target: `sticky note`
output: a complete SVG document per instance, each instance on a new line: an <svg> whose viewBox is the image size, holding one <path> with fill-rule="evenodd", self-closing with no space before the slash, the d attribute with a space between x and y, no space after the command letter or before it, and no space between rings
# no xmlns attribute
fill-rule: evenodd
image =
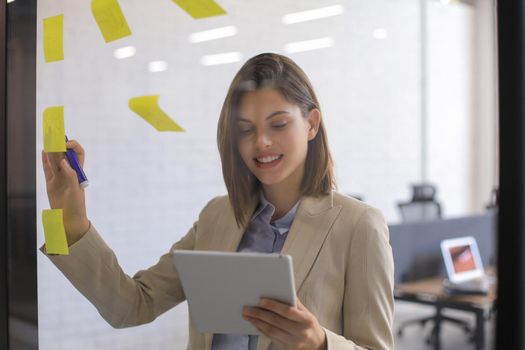
<svg viewBox="0 0 525 350"><path fill-rule="evenodd" d="M55 16L46 18L43 21L43 34L44 42L43 40L44 54L45 62L49 62L60 61L64 59L63 42L63 14Z"/></svg>
<svg viewBox="0 0 525 350"><path fill-rule="evenodd" d="M106 43L131 35L130 29L119 4L117 0L91 0L91 10Z"/></svg>
<svg viewBox="0 0 525 350"><path fill-rule="evenodd" d="M129 101L129 108L140 116L153 126L157 131L183 131L185 130L174 121L160 108L158 103L159 95L152 95L148 96L143 96L131 98Z"/></svg>
<svg viewBox="0 0 525 350"><path fill-rule="evenodd" d="M173 0L176 4L191 16L195 19L205 18L215 16L226 14L226 11L218 4L212 0Z"/></svg>
<svg viewBox="0 0 525 350"><path fill-rule="evenodd" d="M63 209L46 209L42 211L42 220L44 229L45 241L46 254L57 254L68 255L69 251L63 220Z"/></svg>
<svg viewBox="0 0 525 350"><path fill-rule="evenodd" d="M43 115L43 128L44 150L46 152L66 152L65 134L64 119L64 106L56 106L54 107L50 107L44 110Z"/></svg>

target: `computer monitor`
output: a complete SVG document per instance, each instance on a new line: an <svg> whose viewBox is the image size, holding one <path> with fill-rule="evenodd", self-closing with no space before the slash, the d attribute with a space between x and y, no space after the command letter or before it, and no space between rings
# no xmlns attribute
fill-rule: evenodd
<svg viewBox="0 0 525 350"><path fill-rule="evenodd" d="M448 276L449 280L453 283L460 283L485 276L483 266L476 241L474 237L462 237L460 238L442 240L441 245L441 249Z"/></svg>

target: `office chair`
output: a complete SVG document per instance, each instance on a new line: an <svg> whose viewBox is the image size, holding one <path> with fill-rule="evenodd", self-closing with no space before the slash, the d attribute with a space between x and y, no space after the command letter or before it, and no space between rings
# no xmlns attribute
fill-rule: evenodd
<svg viewBox="0 0 525 350"><path fill-rule="evenodd" d="M433 220L441 218L442 212L440 203L435 200L435 195L436 191L435 186L427 184L419 184L417 185L412 185L413 192L411 201L407 202L401 202L397 204L400 211L403 222L409 222Z"/></svg>
<svg viewBox="0 0 525 350"><path fill-rule="evenodd" d="M440 203L435 198L436 190L435 186L428 184L417 184L412 186L412 199L408 202L401 202L397 204L402 218L402 222L412 222L436 220L442 218L442 211ZM474 333L468 322L440 314L441 321L450 322L462 327L471 342L474 340ZM403 322L399 327L397 332L398 336L402 336L404 327L414 324L419 324L423 327L429 322L435 320L436 315L425 317ZM435 324L431 332L425 341L429 344L433 343L438 335Z"/></svg>

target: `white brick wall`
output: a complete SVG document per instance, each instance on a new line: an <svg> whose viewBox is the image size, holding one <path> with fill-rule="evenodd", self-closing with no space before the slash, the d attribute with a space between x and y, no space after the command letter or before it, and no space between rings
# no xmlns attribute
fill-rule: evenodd
<svg viewBox="0 0 525 350"><path fill-rule="evenodd" d="M395 202L409 197L409 184L419 180L420 157L418 0L349 0L337 2L345 6L345 15L289 26L282 25L279 18L286 13L334 4L334 1L218 1L228 12L227 16L194 21L169 0L119 0L134 35L105 45L91 15L89 1L71 0L44 0L38 2L37 127L38 155L41 147L41 112L48 106L65 105L67 134L84 144L87 154L85 170L91 183L86 192L89 217L118 256L124 270L131 274L150 265L190 228L204 204L213 196L225 193L215 138L218 114L229 83L242 63L203 68L198 62L201 55L240 50L246 59L263 51L283 52L284 43L333 35L336 44L332 48L290 55L311 77L320 98L335 160L340 192L362 194L366 201L382 209L389 221L398 220ZM430 176L442 189L439 195L449 215L470 213L468 176L471 164L467 161L473 151L468 141L471 120L469 98L471 83L464 72L466 61L458 62L458 58L472 59L468 46L471 10L463 5L440 8L430 6L431 29L450 27L449 32L432 32L438 46L430 44L432 77L431 83L431 145ZM42 254L38 254L39 280L39 340L41 350L90 349L184 349L187 341L187 309L185 303L168 312L151 324L124 330L113 330ZM161 93L160 106L186 129L187 133L158 133L127 108L129 97ZM43 64L41 22L44 17L65 13L65 61ZM238 26L239 34L235 37L199 44L189 44L186 37L192 32L232 24ZM138 49L135 57L119 61L113 58L113 49L132 44ZM38 172L38 211L48 207L43 174ZM153 74L147 71L147 62L166 59L170 68L165 72ZM374 39L371 32L380 27L387 29L389 35L383 40ZM42 230L39 226L38 241L43 242ZM443 133L447 135L447 143L443 146Z"/></svg>

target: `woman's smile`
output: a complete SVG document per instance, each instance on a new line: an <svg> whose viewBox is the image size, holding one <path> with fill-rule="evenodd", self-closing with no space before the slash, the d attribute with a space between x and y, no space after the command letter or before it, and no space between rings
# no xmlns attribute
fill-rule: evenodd
<svg viewBox="0 0 525 350"><path fill-rule="evenodd" d="M253 159L257 167L263 169L268 168L272 168L278 165L284 156L283 154L273 154L269 155L259 155Z"/></svg>

